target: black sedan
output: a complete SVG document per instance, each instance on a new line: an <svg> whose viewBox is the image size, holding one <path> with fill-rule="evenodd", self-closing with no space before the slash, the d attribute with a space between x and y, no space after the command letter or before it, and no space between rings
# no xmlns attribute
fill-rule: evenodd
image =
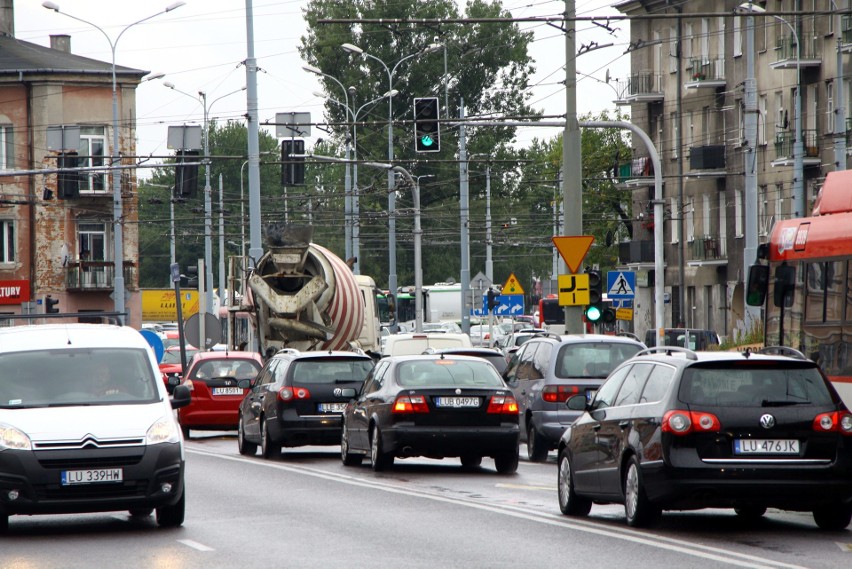
<svg viewBox="0 0 852 569"><path fill-rule="evenodd" d="M584 394L567 399L568 407L585 412L565 431L558 448L558 492L560 509L565 515L585 516L594 503L623 503L628 524L635 527L654 523L663 510L686 510L710 507L731 508L745 520L760 518L770 508L811 512L819 528L840 531L852 521L852 415L815 363L804 358L731 352L695 352L682 348L666 346L645 350L615 369L589 402Z"/></svg>
<svg viewBox="0 0 852 569"><path fill-rule="evenodd" d="M373 359L363 354L342 351L302 352L285 348L267 361L257 378L241 382L239 386L251 388L240 404L238 422L238 451L244 455L255 455L259 444L263 457L270 458L280 454L282 446L293 447L308 445L336 445L340 443L341 417L347 402L353 398L373 367Z"/></svg>
<svg viewBox="0 0 852 569"><path fill-rule="evenodd" d="M493 366L480 358L465 356L433 355L392 356L379 361L356 398L348 404L344 412L341 453L344 466L359 465L364 455L370 455L373 470L380 471L392 466L395 458L422 456L432 458L460 457L462 467L478 467L484 457L493 457L498 473L507 474L515 472L518 466L519 435L517 402Z"/></svg>

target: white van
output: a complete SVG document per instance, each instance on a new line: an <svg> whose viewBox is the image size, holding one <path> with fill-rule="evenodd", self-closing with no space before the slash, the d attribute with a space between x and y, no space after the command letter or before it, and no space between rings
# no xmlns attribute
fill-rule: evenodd
<svg viewBox="0 0 852 569"><path fill-rule="evenodd" d="M159 526L173 527L182 525L185 511L183 439L173 409L188 404L191 396L186 388L178 385L171 401L161 378L154 353L140 333L132 328L101 324L47 324L0 328L0 532L7 532L10 515L95 512L126 510L133 516L148 516L155 510Z"/></svg>
<svg viewBox="0 0 852 569"><path fill-rule="evenodd" d="M390 356L422 354L428 349L465 348L472 347L471 339L467 334L458 333L431 332L433 333L420 333L396 334L390 335L386 338L383 356Z"/></svg>

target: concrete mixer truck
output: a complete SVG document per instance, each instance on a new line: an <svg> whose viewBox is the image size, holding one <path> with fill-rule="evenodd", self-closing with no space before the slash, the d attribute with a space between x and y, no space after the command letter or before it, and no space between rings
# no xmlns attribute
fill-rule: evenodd
<svg viewBox="0 0 852 569"><path fill-rule="evenodd" d="M313 227L272 224L266 228L266 251L251 271L244 258L232 258L229 271L229 286L235 292L229 293L226 308L228 316L228 344L231 348L256 350L265 356L284 348L293 348L301 351L361 349L369 353L378 354L380 350L380 324L376 300L376 285L371 277L353 274L350 266L328 249L312 242Z"/></svg>

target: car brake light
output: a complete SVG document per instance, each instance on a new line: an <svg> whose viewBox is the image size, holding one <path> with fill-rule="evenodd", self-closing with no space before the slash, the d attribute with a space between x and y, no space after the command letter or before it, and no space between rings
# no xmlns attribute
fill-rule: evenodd
<svg viewBox="0 0 852 569"><path fill-rule="evenodd" d="M280 388L278 391L278 399L287 402L295 399L302 400L306 400L311 398L309 390L303 387L292 387L286 386Z"/></svg>
<svg viewBox="0 0 852 569"><path fill-rule="evenodd" d="M820 432L839 432L845 435L852 435L852 414L845 412L830 412L821 414L816 416L813 422L813 430Z"/></svg>
<svg viewBox="0 0 852 569"><path fill-rule="evenodd" d="M512 414L517 415L519 411L518 403L514 397L510 395L496 395L491 397L487 410L487 414Z"/></svg>
<svg viewBox="0 0 852 569"><path fill-rule="evenodd" d="M576 395L580 393L580 386L560 385L551 385L545 387L542 391L542 399L547 402L558 403L566 402L571 396Z"/></svg>
<svg viewBox="0 0 852 569"><path fill-rule="evenodd" d="M698 411L672 410L664 414L662 425L662 431L678 435L686 435L695 432L716 432L721 430L721 424L718 418L714 414Z"/></svg>
<svg viewBox="0 0 852 569"><path fill-rule="evenodd" d="M424 395L412 394L410 395L399 395L394 402L392 410L393 414L414 413L429 413L429 408Z"/></svg>

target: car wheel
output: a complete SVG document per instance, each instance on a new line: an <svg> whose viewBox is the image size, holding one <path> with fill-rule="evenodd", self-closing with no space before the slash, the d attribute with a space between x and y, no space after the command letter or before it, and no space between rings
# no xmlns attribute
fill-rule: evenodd
<svg viewBox="0 0 852 569"><path fill-rule="evenodd" d="M763 517L766 512L767 508L759 506L743 506L735 508L736 515L745 521L755 521Z"/></svg>
<svg viewBox="0 0 852 569"><path fill-rule="evenodd" d="M341 455L343 466L357 466L361 464L363 456L359 454L353 454L350 450L348 431L345 421L342 428L341 441Z"/></svg>
<svg viewBox="0 0 852 569"><path fill-rule="evenodd" d="M476 455L462 455L460 458L461 465L465 468L471 468L480 467L482 460L482 456Z"/></svg>
<svg viewBox="0 0 852 569"><path fill-rule="evenodd" d="M261 424L261 453L264 458L269 459L280 455L281 450L281 446L273 442L269 433L267 420L263 420Z"/></svg>
<svg viewBox="0 0 852 569"><path fill-rule="evenodd" d="M821 507L813 511L813 516L816 523L820 529L830 531L839 531L844 529L849 525L852 520L852 503L843 504Z"/></svg>
<svg viewBox="0 0 852 569"><path fill-rule="evenodd" d="M590 499L578 496L574 491L573 480L573 473L567 452L564 451L559 453L558 464L558 498L560 509L565 515L582 517L588 515L591 509L592 503Z"/></svg>
<svg viewBox="0 0 852 569"><path fill-rule="evenodd" d="M238 425L238 449L240 454L246 456L255 456L257 449L257 444L247 441L245 437L243 418L240 414Z"/></svg>
<svg viewBox="0 0 852 569"><path fill-rule="evenodd" d="M496 469L499 474L511 474L517 471L519 459L518 449L516 447L513 452L506 452L496 455L494 459Z"/></svg>
<svg viewBox="0 0 852 569"><path fill-rule="evenodd" d="M540 435L539 435L532 422L528 422L527 433L527 452L529 460L533 462L546 462L549 450L547 441Z"/></svg>
<svg viewBox="0 0 852 569"><path fill-rule="evenodd" d="M632 527L642 527L650 525L659 518L661 511L650 502L646 495L642 480L642 476L638 460L635 456L630 458L623 483L625 513L628 525Z"/></svg>
<svg viewBox="0 0 852 569"><path fill-rule="evenodd" d="M133 508L128 511L131 517L138 518L145 518L151 515L153 508Z"/></svg>
<svg viewBox="0 0 852 569"><path fill-rule="evenodd" d="M4 514L0 514L0 534L4 534L8 533L9 527L9 516Z"/></svg>
<svg viewBox="0 0 852 569"><path fill-rule="evenodd" d="M372 469L378 472L390 468L393 464L394 456L383 451L381 437L381 433L377 425L374 425L372 431L370 443L371 443L371 457Z"/></svg>
<svg viewBox="0 0 852 569"><path fill-rule="evenodd" d="M160 527L178 527L183 524L185 516L185 488L178 501L175 505L157 508L156 513L156 518L157 522Z"/></svg>

